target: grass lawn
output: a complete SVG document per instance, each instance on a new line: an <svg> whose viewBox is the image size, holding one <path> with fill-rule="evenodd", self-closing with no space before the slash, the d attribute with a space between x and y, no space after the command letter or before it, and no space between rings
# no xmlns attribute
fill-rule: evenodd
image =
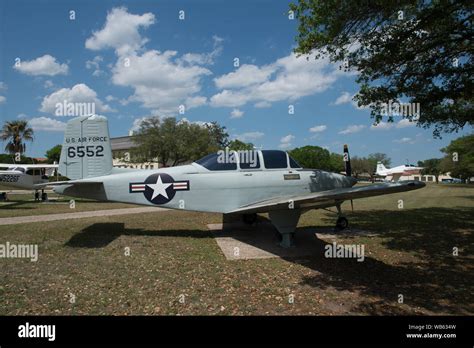
<svg viewBox="0 0 474 348"><path fill-rule="evenodd" d="M227 261L205 224L221 222L221 215L176 211L5 226L0 226L0 243L39 244L39 259L37 263L26 259L0 259L0 315L41 314L225 314L308 314L313 315L362 314L474 314L474 187L431 184L421 190L354 201L354 212L350 212L350 202L343 205L352 227L378 233L372 237L357 235L338 239L338 243L365 244L365 262L349 259L329 259L324 257L325 240L320 240L320 252L304 258L270 259ZM298 229L313 229L320 226L333 226L336 217L323 209L303 214ZM102 204L85 203L93 209L102 209ZM453 247L459 248L459 256L453 256ZM289 295L294 295L294 303L289 303ZM398 208L399 200L403 200L403 209ZM130 248L130 256L125 255L125 248ZM405 302L397 302L401 293Z"/></svg>

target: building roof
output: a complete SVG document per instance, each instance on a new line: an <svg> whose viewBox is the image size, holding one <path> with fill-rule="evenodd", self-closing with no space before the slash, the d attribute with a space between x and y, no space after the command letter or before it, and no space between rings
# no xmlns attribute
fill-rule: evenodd
<svg viewBox="0 0 474 348"><path fill-rule="evenodd" d="M111 147L112 151L121 150L127 150L138 146L134 143L131 136L121 136L123 137L119 137L111 138Z"/></svg>

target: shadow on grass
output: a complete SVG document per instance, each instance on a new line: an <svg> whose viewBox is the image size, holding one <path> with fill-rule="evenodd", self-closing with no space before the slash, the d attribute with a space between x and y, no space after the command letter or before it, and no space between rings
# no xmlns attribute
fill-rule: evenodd
<svg viewBox="0 0 474 348"><path fill-rule="evenodd" d="M379 256L380 260L366 255L364 262L358 262L354 259L333 259L324 257L326 245L331 244L316 237L312 255L307 257L281 257L289 262L299 264L317 272L301 278L301 284L323 290L330 289L358 292L359 305L351 309L351 313L375 315L388 314L400 314L411 315L419 313L470 315L474 314L474 286L473 267L474 223L472 219L474 208L429 208L393 211L382 210L376 211L359 211L349 214L351 225L358 229L379 233L376 237L363 238L383 238L373 242L391 251L385 255ZM103 248L121 235L136 236L195 238L212 238L213 234L207 231L197 230L157 230L125 229L123 223L98 223L90 226L74 236L65 244L70 247L81 248ZM397 252L410 253L422 262L403 261L403 254L397 256L396 263L389 259ZM302 233L314 233L316 226L299 228L296 237ZM344 238L354 239L354 243L360 243L360 235L344 235ZM404 306L397 303L400 293L404 298ZM459 256L453 256L453 247L459 247ZM334 217L322 218L333 224ZM245 243L252 244L252 240L241 238ZM234 238L240 239L237 233ZM265 250L265 246L257 246Z"/></svg>
<svg viewBox="0 0 474 348"><path fill-rule="evenodd" d="M155 230L133 229L127 229L124 227L124 223L96 223L90 226L89 226L73 236L69 241L65 243L65 246L77 248L101 248L105 247L116 239L121 236L140 236L163 237L180 237L184 238L188 237L197 238L211 238L211 232L200 230Z"/></svg>
<svg viewBox="0 0 474 348"><path fill-rule="evenodd" d="M474 235L474 209L459 208L431 208L395 211L359 211L350 215L351 225L359 229L380 232L381 244L391 251L401 251L416 255L422 263L403 262L392 265L367 256L363 262L343 259L328 259L324 257L324 248L327 243L319 239L320 249L305 265L320 273L315 276L305 277L302 283L323 289L331 287L341 290L357 290L364 296L376 296L381 300L374 302L362 301L360 306L352 311L370 314L416 314L412 311L403 310L397 301L399 294L403 295L405 304L413 308L421 308L435 313L474 314L474 279L473 275ZM453 256L453 247L459 248L459 256Z"/></svg>
<svg viewBox="0 0 474 348"><path fill-rule="evenodd" d="M14 210L20 209L25 210L30 209L34 209L34 207L23 207L22 205L29 203L31 203L31 201L17 201L10 204L0 206L0 210L11 210L16 209Z"/></svg>

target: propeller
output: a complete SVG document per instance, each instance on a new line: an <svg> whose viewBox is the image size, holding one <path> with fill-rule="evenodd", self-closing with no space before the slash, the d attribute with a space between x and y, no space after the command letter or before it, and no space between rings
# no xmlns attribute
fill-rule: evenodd
<svg viewBox="0 0 474 348"><path fill-rule="evenodd" d="M343 156L343 160L344 158L346 176L351 176L352 172L351 165L350 157L347 144L344 145Z"/></svg>
<svg viewBox="0 0 474 348"><path fill-rule="evenodd" d="M346 176L348 176L350 177L352 173L350 157L349 153L348 146L346 143L343 148L343 160L344 158ZM353 200L351 200L351 205L352 211L354 211Z"/></svg>

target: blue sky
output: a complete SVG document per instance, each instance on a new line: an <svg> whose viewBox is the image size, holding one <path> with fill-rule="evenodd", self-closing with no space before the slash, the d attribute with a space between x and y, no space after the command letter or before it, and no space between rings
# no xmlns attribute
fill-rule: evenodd
<svg viewBox="0 0 474 348"><path fill-rule="evenodd" d="M441 156L439 149L458 136L472 132L471 127L457 134L444 135L442 140L432 138L432 132L400 120L374 128L367 109L358 109L349 99L358 90L354 74L344 73L325 60L297 58L292 54L298 22L288 19L288 1L127 1L45 1L5 0L0 3L0 120L27 119L35 130L35 141L27 146L27 156L43 157L46 150L62 142L64 125L70 117L55 115L55 104L65 101L94 103L97 113L108 116L111 136L126 136L141 118L153 115L182 117L191 122L217 121L228 129L231 135L267 149L276 148L288 149L306 145L319 145L335 152L342 152L342 144L348 143L352 154L362 156L375 152L386 152L392 159L393 165ZM179 105L185 105L185 114L179 114ZM239 67L234 66L234 58L239 58ZM184 20L179 19L180 10L184 11ZM294 114L289 114L289 105L294 107ZM70 11L74 11L75 19L70 20Z"/></svg>

